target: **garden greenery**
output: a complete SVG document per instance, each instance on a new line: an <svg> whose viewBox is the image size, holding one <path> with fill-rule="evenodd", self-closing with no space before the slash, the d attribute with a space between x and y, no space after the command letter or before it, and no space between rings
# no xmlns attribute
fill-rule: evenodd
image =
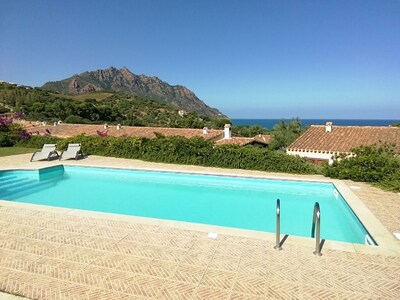
<svg viewBox="0 0 400 300"><path fill-rule="evenodd" d="M326 166L323 170L323 174L332 178L349 179L356 181L375 183L388 190L400 192L400 158L396 153L394 145L384 144L380 144L382 145L362 146L351 150L355 154L349 158L344 155L339 155L334 159L334 163L330 166Z"/></svg>
<svg viewBox="0 0 400 300"><path fill-rule="evenodd" d="M110 136L106 137L81 135L70 138L62 139L49 136L33 136L28 140L20 141L17 145L28 147L39 148L46 143L57 143L57 148L60 150L67 148L68 143L81 143L83 152L87 154L125 158L157 162L197 165L215 167L245 169L278 172L310 174L316 172L315 167L304 159L296 156L291 156L279 151L273 151L266 149L250 146L246 147L242 147L234 145L225 145L216 147L213 142L207 141L200 137L186 138L177 136L171 137L166 137L159 135L153 139L137 137L114 137Z"/></svg>
<svg viewBox="0 0 400 300"><path fill-rule="evenodd" d="M13 122L15 116L16 115L19 116L19 114L15 114L15 115L0 115L0 147L10 147L15 145L18 140L29 138L30 134L26 132L22 126Z"/></svg>

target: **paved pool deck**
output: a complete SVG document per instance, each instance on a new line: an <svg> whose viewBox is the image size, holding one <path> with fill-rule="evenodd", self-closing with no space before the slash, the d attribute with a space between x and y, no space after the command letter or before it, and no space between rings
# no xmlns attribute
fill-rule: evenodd
<svg viewBox="0 0 400 300"><path fill-rule="evenodd" d="M4 201L0 201L0 291L33 299L400 299L400 243L391 232L400 231L400 195L384 191L366 184L347 181L333 181L379 244L375 247L328 241L324 245L321 258L313 255L315 240L289 236L280 252L274 249L275 234L189 223L85 211ZM131 160L91 156L80 161L61 161L66 165L98 166L196 173L319 181L332 181L321 176L295 175L153 163ZM36 169L61 164L57 161L29 162L30 154L0 157L0 170L11 169ZM208 232L219 233L216 239L208 238Z"/></svg>

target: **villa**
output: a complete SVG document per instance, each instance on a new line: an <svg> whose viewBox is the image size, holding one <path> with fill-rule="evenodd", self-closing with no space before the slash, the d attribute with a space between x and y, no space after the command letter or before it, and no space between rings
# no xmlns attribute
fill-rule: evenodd
<svg viewBox="0 0 400 300"><path fill-rule="evenodd" d="M103 125L75 124L68 124L60 123L62 124L49 125L40 123L35 126L30 126L25 123L24 125L28 131L37 132L42 135L44 135L47 129L52 136L64 138L70 137L82 134L89 135L96 135L100 132L110 136L120 137L125 136L132 136L148 138L155 138L157 133L166 136L180 136L188 138L195 137L201 137L207 140L217 140L222 138L224 134L223 130L194 129L184 128L147 127L132 126L110 125L105 124Z"/></svg>
<svg viewBox="0 0 400 300"><path fill-rule="evenodd" d="M331 122L327 122L326 125L311 125L309 129L291 144L287 149L287 153L291 155L298 155L318 164L327 163L332 164L334 155L339 154L346 154L350 155L353 148L365 145L370 145L384 143L395 144L397 152L400 153L400 127L370 126L334 126Z"/></svg>
<svg viewBox="0 0 400 300"><path fill-rule="evenodd" d="M203 129L181 128L153 127L128 126L114 125L107 125L71 124L57 123L50 125L40 122L16 121L24 126L28 131L42 135L49 135L64 138L76 136L81 134L90 135L96 135L101 134L118 137L127 136L131 136L149 138L155 138L157 133L166 136L181 136L186 138L199 137L216 142L217 145L234 144L242 146L249 145L258 145L264 147L268 146L271 140L271 135L257 135L253 137L232 137L231 124L226 124L223 130L209 129L205 126Z"/></svg>

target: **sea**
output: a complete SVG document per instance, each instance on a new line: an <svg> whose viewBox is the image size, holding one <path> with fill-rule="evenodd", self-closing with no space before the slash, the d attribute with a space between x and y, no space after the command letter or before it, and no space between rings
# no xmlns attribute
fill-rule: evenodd
<svg viewBox="0 0 400 300"><path fill-rule="evenodd" d="M378 119L380 120L364 119L300 119L302 126L306 127L310 125L325 125L327 121L333 122L333 125L350 126L388 126L395 123L400 123L400 120ZM238 126L245 126L258 125L268 129L271 129L282 120L287 122L292 119L231 119L233 125Z"/></svg>

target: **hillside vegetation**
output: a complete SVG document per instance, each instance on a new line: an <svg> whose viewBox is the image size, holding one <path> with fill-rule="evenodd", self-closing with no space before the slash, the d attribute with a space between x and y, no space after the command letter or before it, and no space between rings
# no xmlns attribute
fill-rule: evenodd
<svg viewBox="0 0 400 300"><path fill-rule="evenodd" d="M195 128L202 128L203 126L216 127L220 128L228 120L222 119L211 119L207 117L197 115L196 113L189 113L184 116L180 116L177 109L166 104L137 96L130 95L119 92L96 92L84 94L72 95L65 95L54 93L38 88L33 88L18 86L6 83L0 83L0 111L5 112L11 110L24 113L27 120L37 120L53 122L61 120L67 123L119 123L123 125L136 126L184 127Z"/></svg>
<svg viewBox="0 0 400 300"><path fill-rule="evenodd" d="M192 91L185 87L180 85L171 85L155 76L138 75L133 73L125 67L119 69L112 67L103 70L89 71L74 75L61 81L52 81L45 83L42 87L43 89L64 94L85 94L89 92L102 91L110 91L121 92L133 96L137 96L141 98L152 99L176 108L192 112L212 118L227 118L218 109L210 107L197 97Z"/></svg>

